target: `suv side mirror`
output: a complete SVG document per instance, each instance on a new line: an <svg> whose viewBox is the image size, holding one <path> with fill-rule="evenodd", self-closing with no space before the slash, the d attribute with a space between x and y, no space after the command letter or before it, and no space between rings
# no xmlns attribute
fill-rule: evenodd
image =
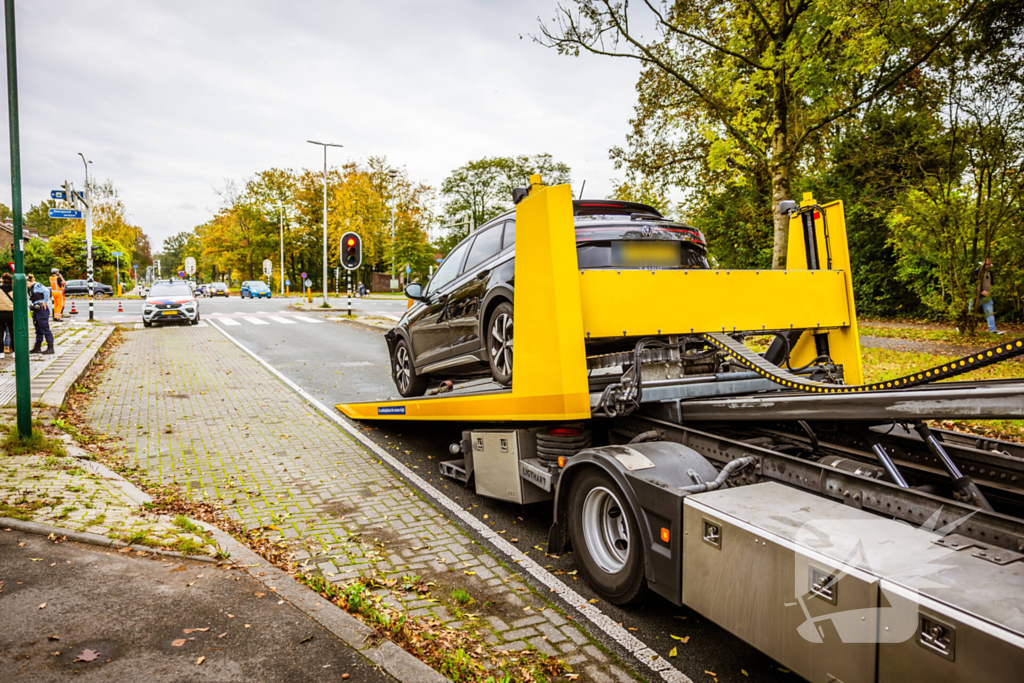
<svg viewBox="0 0 1024 683"><path fill-rule="evenodd" d="M423 298L423 289L421 283L411 283L406 285L404 292L409 299L420 300Z"/></svg>

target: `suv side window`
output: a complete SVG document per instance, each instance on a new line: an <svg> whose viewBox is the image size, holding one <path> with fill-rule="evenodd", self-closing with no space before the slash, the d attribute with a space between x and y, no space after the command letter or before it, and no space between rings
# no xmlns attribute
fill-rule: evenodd
<svg viewBox="0 0 1024 683"><path fill-rule="evenodd" d="M502 252L515 246L515 220L510 220L505 223L504 231L504 235L502 243Z"/></svg>
<svg viewBox="0 0 1024 683"><path fill-rule="evenodd" d="M470 243L467 241L455 248L448 256L434 274L429 283L426 292L428 294L432 293L443 287L452 281L458 275L461 262Z"/></svg>
<svg viewBox="0 0 1024 683"><path fill-rule="evenodd" d="M476 236L469 253L463 272L468 272L478 265L498 254L500 250L502 231L502 226L498 225L489 228L481 232Z"/></svg>

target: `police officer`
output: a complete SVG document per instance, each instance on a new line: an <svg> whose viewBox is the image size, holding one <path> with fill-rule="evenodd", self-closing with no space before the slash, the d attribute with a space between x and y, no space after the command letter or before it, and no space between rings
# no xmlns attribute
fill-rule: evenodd
<svg viewBox="0 0 1024 683"><path fill-rule="evenodd" d="M28 353L54 354L54 338L49 323L50 290L41 284L36 282L33 274L29 274L27 278L29 305L31 311L36 334L35 345ZM42 344L45 339L47 346L47 351L42 351Z"/></svg>
<svg viewBox="0 0 1024 683"><path fill-rule="evenodd" d="M61 321L65 303L64 294L66 282L60 273L58 268L51 268L50 289L52 297L53 321Z"/></svg>

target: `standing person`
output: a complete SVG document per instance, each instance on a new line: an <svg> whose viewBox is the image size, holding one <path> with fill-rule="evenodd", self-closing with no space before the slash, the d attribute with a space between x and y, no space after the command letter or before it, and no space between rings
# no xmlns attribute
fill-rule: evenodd
<svg viewBox="0 0 1024 683"><path fill-rule="evenodd" d="M64 293L66 282L60 273L58 268L51 269L50 288L53 301L53 319L56 321L61 321L65 302Z"/></svg>
<svg viewBox="0 0 1024 683"><path fill-rule="evenodd" d="M994 283L994 279L992 269L993 264L991 259L986 259L975 272L976 276L980 278L981 296L981 303L982 309L986 316L989 332L993 334L1002 335L1005 333L997 330L994 314L994 304L992 296L992 287Z"/></svg>
<svg viewBox="0 0 1024 683"><path fill-rule="evenodd" d="M14 313L13 290L13 277L8 273L3 273L0 277L0 344L4 344L4 349L0 353L0 358L4 358L6 353L11 353L13 358L14 344ZM10 338L10 348L7 348L7 338Z"/></svg>
<svg viewBox="0 0 1024 683"><path fill-rule="evenodd" d="M28 353L41 353L46 355L54 353L54 338L49 323L49 313L50 293L48 288L36 282L33 274L28 274L27 279L29 303L36 334L34 347ZM42 344L45 339L47 346L47 351L42 351Z"/></svg>

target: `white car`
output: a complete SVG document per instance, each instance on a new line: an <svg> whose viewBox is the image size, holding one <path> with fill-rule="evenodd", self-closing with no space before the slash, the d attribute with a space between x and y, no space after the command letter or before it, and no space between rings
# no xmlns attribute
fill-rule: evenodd
<svg viewBox="0 0 1024 683"><path fill-rule="evenodd" d="M145 301L143 309L143 323L145 327L151 327L154 322L187 321L193 325L199 324L200 314L198 301L191 288L187 282L156 283L151 288Z"/></svg>

